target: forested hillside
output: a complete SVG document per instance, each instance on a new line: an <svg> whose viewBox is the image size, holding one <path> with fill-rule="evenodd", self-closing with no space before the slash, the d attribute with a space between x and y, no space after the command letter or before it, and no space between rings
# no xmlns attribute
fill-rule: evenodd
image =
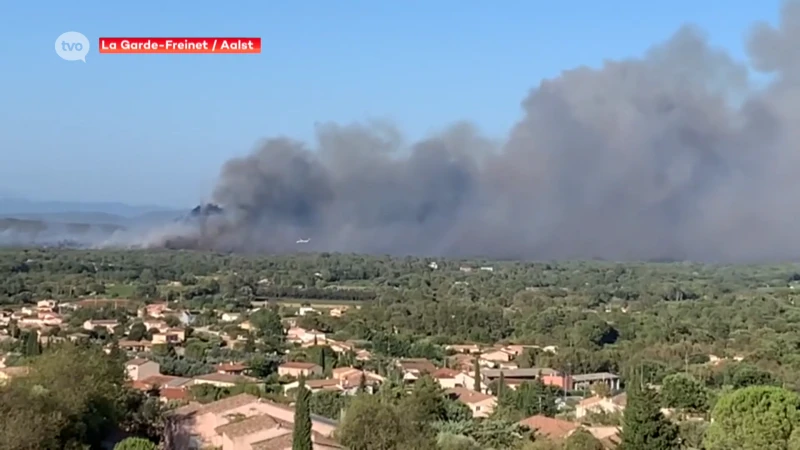
<svg viewBox="0 0 800 450"><path fill-rule="evenodd" d="M0 302L10 306L47 298L118 297L146 301L167 298L195 310L216 308L243 312L253 301L354 303L363 307L342 317L319 316L317 327L347 338L369 340L391 348L392 356L403 356L411 345L471 342L493 344L497 341L558 346L560 351L546 361L553 368L578 372L607 371L625 373L634 366L654 383L672 371L697 363L698 370L709 371L703 363L711 356L737 358L762 369L788 385L800 387L799 329L800 315L794 283L800 279L799 268L793 265L757 266L714 266L694 264L619 264L604 262L535 263L439 260L330 254L253 257L190 252L33 250L5 250L0 255ZM706 378L722 375L702 372Z"/></svg>

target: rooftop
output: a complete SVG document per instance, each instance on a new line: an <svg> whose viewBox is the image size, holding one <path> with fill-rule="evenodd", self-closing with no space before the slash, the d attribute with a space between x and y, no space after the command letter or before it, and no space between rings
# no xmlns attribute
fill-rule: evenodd
<svg viewBox="0 0 800 450"><path fill-rule="evenodd" d="M468 403L472 404L482 402L491 399L495 398L493 396L462 387L457 387L445 391L450 395L455 396L458 400L464 403Z"/></svg>
<svg viewBox="0 0 800 450"><path fill-rule="evenodd" d="M577 429L580 425L576 423L564 420L552 418L541 415L535 415L518 422L522 425L527 426L538 434L540 434L555 439L559 439L567 437L570 433Z"/></svg>
<svg viewBox="0 0 800 450"><path fill-rule="evenodd" d="M312 369L316 367L322 368L318 364L314 363L306 362L300 362L297 361L293 362L287 362L279 366L283 368L302 369Z"/></svg>
<svg viewBox="0 0 800 450"><path fill-rule="evenodd" d="M240 375L231 374L223 373L212 373L210 374L202 375L194 377L195 380L239 384L253 383L258 381L257 379Z"/></svg>
<svg viewBox="0 0 800 450"><path fill-rule="evenodd" d="M241 420L236 420L227 424L218 427L214 430L220 435L225 434L232 438L243 436L267 429L282 426L288 428L292 428L290 423L280 421L266 414L252 416Z"/></svg>
<svg viewBox="0 0 800 450"><path fill-rule="evenodd" d="M151 362L149 360L140 358L135 358L126 362L126 366L140 366L146 363Z"/></svg>
<svg viewBox="0 0 800 450"><path fill-rule="evenodd" d="M505 378L537 378L540 374L544 376L553 375L559 375L556 370L549 368L528 368L526 369L485 369L481 371L484 377L489 378L499 378L501 371Z"/></svg>
<svg viewBox="0 0 800 450"><path fill-rule="evenodd" d="M574 375L572 377L574 382L595 381L614 379L618 379L620 377L612 373L606 372L602 372L598 373L594 373Z"/></svg>

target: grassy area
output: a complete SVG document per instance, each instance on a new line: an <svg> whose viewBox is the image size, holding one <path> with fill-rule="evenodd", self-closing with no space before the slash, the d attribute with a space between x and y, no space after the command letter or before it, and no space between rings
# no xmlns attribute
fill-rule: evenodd
<svg viewBox="0 0 800 450"><path fill-rule="evenodd" d="M121 298L129 298L133 296L135 289L134 285L124 284L110 284L106 286L106 296L110 297Z"/></svg>
<svg viewBox="0 0 800 450"><path fill-rule="evenodd" d="M304 303L308 303L314 308L325 308L329 309L334 308L339 308L354 307L362 305L363 301L346 301L330 299L331 300L321 299L284 298L269 298L271 299L253 302L255 304L262 305L265 301L267 302L289 307L301 307Z"/></svg>

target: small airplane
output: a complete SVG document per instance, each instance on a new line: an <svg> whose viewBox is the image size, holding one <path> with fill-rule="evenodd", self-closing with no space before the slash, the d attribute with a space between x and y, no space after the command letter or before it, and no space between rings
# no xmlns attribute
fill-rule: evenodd
<svg viewBox="0 0 800 450"><path fill-rule="evenodd" d="M296 244L305 244L310 242L310 238L306 239L298 239L296 242Z"/></svg>

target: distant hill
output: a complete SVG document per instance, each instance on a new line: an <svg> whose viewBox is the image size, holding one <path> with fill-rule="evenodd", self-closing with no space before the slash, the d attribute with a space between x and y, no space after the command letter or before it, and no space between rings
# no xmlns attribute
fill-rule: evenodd
<svg viewBox="0 0 800 450"><path fill-rule="evenodd" d="M110 225L116 225L122 227L151 224L173 220L178 216L185 214L185 211L154 205L131 205L115 202L75 202L39 201L17 198L0 198L0 218L12 218L46 222Z"/></svg>
<svg viewBox="0 0 800 450"><path fill-rule="evenodd" d="M50 201L38 201L13 197L0 197L0 214L5 216L26 214L81 213L104 214L131 218L156 211L164 211L173 209L155 205L132 205L116 202L72 202Z"/></svg>

